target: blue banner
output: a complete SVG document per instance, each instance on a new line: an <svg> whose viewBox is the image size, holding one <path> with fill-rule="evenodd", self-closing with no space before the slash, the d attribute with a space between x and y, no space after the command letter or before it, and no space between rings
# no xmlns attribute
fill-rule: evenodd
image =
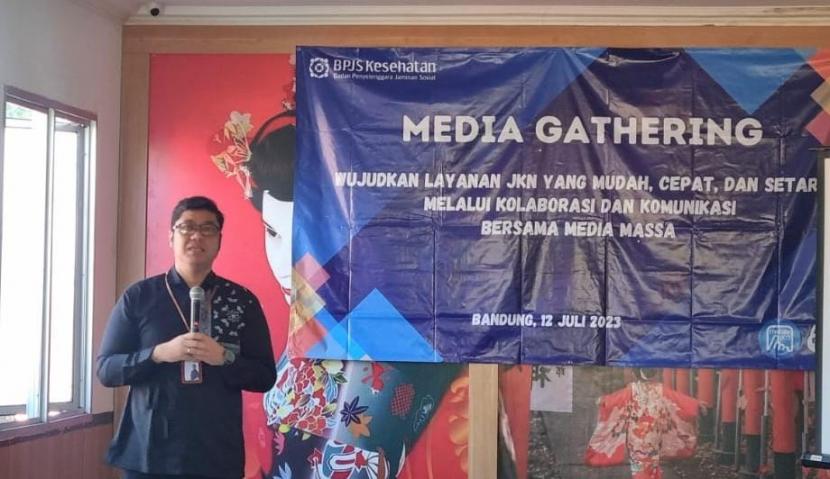
<svg viewBox="0 0 830 479"><path fill-rule="evenodd" d="M293 356L390 361L542 363L696 367L814 368L816 194L815 149L830 138L830 85L814 51L787 49L475 49L441 48L396 49L300 47L297 56L297 160L294 189L294 302L288 352Z"/></svg>

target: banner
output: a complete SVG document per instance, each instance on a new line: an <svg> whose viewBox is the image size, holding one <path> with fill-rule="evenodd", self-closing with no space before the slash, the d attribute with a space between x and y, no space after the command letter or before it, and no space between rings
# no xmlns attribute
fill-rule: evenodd
<svg viewBox="0 0 830 479"><path fill-rule="evenodd" d="M812 368L815 315L815 147L830 142L830 65L826 51L783 49L389 49L301 47L298 51L298 131L293 250L295 298L287 354L300 357L437 362L481 362L699 367Z"/></svg>

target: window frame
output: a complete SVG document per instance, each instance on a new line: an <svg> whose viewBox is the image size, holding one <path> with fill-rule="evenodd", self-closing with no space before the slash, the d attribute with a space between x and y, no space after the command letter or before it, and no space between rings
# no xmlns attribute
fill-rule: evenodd
<svg viewBox="0 0 830 479"><path fill-rule="evenodd" d="M10 102L48 115L46 146L46 192L45 231L43 276L44 294L41 311L37 388L27 399L27 405L0 405L0 415L19 414L32 410L37 414L25 420L0 423L0 432L59 421L91 412L92 370L92 322L94 210L94 180L97 134L97 115L12 86L0 85L0 192L4 175L4 145L6 129L6 105ZM71 397L68 402L50 402L50 363L52 327L51 288L53 280L52 261L53 238L55 135L62 130L78 134L77 149L75 212L76 223L73 315L72 382ZM76 123L70 126L57 126L57 118ZM3 198L0 194L0 232L2 228ZM50 416L50 408L61 412ZM2 234L0 233L0 248L2 248Z"/></svg>

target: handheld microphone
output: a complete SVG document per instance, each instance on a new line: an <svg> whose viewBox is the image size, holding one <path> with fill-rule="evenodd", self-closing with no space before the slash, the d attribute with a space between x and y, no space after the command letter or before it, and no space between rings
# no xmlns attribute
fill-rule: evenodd
<svg viewBox="0 0 830 479"><path fill-rule="evenodd" d="M199 286L195 286L190 289L189 294L191 302L190 315L190 332L196 332L198 328L202 304L205 298L205 291Z"/></svg>

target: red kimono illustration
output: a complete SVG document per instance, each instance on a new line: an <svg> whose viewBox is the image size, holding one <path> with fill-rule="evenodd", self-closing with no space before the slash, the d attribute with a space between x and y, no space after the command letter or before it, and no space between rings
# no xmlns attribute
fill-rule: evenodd
<svg viewBox="0 0 830 479"><path fill-rule="evenodd" d="M617 391L602 397L599 404L597 425L588 445L585 457L586 464L593 466L610 466L624 463L627 450L633 479L662 479L661 458L688 458L694 454L697 440L695 420L698 409L698 400L652 382L634 382Z"/></svg>

